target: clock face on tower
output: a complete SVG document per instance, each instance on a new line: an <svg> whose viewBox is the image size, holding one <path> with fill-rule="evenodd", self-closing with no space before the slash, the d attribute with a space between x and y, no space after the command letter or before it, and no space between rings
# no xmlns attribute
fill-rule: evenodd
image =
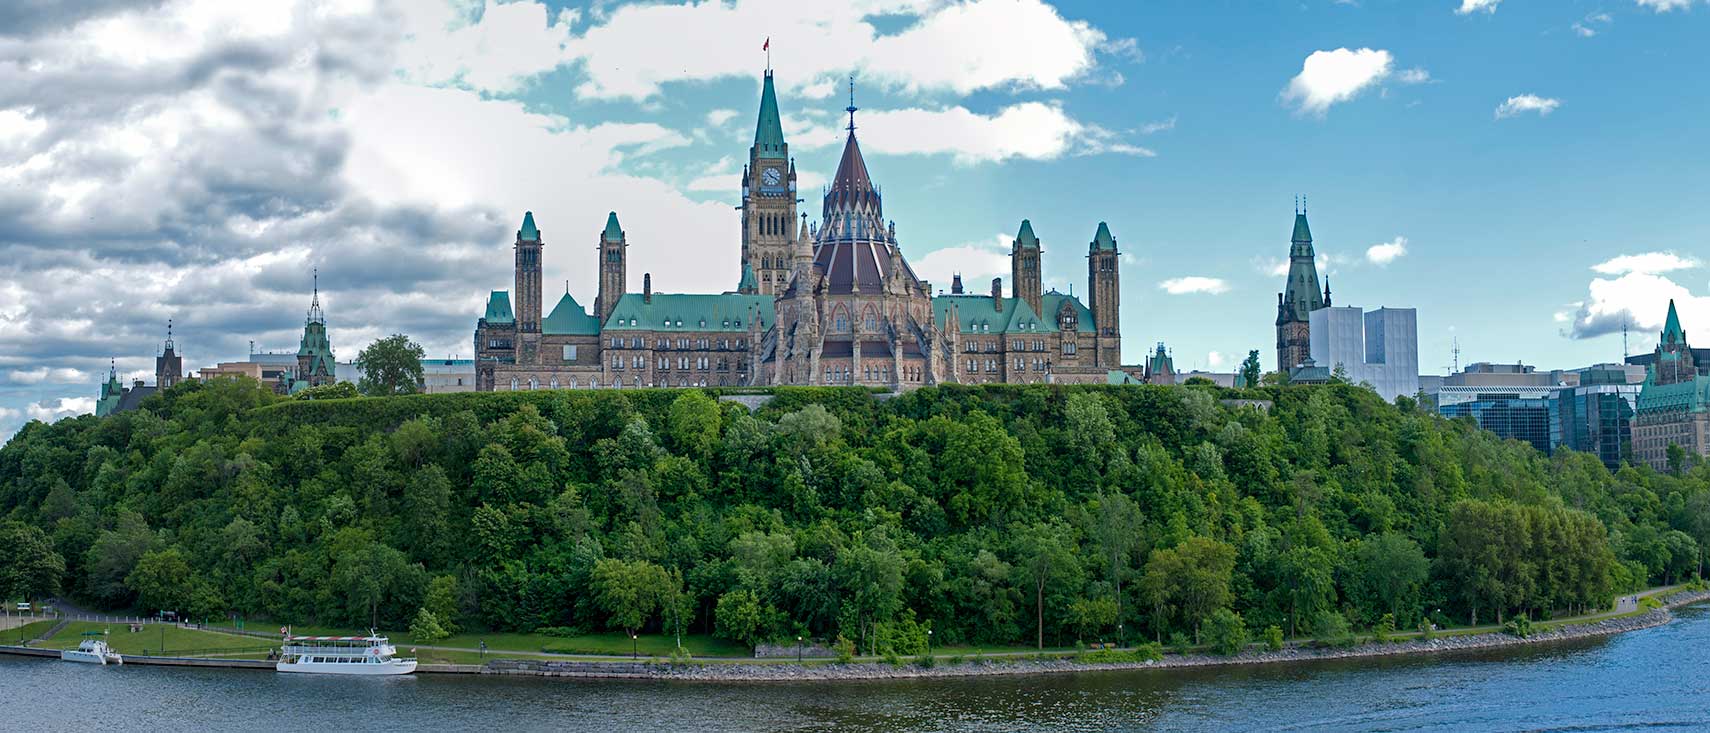
<svg viewBox="0 0 1710 733"><path fill-rule="evenodd" d="M778 186L781 180L781 175L779 170L774 167L766 167L762 173L762 181L764 185L771 186Z"/></svg>

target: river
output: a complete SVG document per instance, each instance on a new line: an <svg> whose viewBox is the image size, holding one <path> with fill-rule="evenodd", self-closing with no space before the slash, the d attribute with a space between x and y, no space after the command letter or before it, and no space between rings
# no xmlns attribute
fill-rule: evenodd
<svg viewBox="0 0 1710 733"><path fill-rule="evenodd" d="M1499 651L1401 659L1373 659L1203 670L1154 670L1038 676L799 684L712 684L420 675L404 678L344 679L263 672L146 667L103 668L0 655L0 730L55 731L463 729L605 731L981 731L1326 730L1381 731L1710 729L1710 610L1685 608L1672 624L1603 639Z"/></svg>

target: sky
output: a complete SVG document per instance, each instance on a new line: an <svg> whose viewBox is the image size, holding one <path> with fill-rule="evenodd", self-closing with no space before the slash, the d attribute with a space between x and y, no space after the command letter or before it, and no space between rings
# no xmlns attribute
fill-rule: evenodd
<svg viewBox="0 0 1710 733"><path fill-rule="evenodd" d="M1008 273L1007 246L1026 217L1043 242L1046 286L1084 294L1086 245L1105 220L1121 247L1123 360L1132 364L1163 341L1180 369L1231 370L1251 348L1274 369L1274 321L1296 197L1305 196L1320 262L1338 305L1417 307L1422 373L1443 373L1455 358L1567 368L1620 359L1625 324L1631 353L1650 350L1673 297L1689 335L1710 327L1710 150L1703 122L1710 117L1710 0L1192 0L1114 3L1085 0L747 0L623 3L318 0L240 4L216 0L24 0L0 5L0 439L24 423L90 412L110 362L127 381L151 376L169 318L188 369L296 347L316 267L334 349L342 361L388 333L407 333L434 355L469 357L473 326L489 290L510 288L513 233L530 210L544 233L546 278L593 302L595 245L607 211L617 211L630 242L630 289L648 272L659 292L733 290L739 273L739 174L752 138L768 38L786 131L810 213L840 151L851 74L863 151L914 269L941 287L958 271L976 292Z"/></svg>

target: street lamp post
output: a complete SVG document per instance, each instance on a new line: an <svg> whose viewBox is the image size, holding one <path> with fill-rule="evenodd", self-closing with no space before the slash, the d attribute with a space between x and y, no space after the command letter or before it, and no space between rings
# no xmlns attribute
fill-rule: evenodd
<svg viewBox="0 0 1710 733"><path fill-rule="evenodd" d="M1125 640L1124 625L1119 622L1118 630L1119 628L1119 648L1125 648Z"/></svg>
<svg viewBox="0 0 1710 733"><path fill-rule="evenodd" d="M798 665L803 661L803 636L798 635L797 639L798 645Z"/></svg>
<svg viewBox="0 0 1710 733"><path fill-rule="evenodd" d="M928 656L931 656L932 650L932 641L933 631L929 628L926 633L927 635L927 652Z"/></svg>
<svg viewBox="0 0 1710 733"><path fill-rule="evenodd" d="M638 637L636 633L632 631L630 635L632 639L632 660L638 659Z"/></svg>

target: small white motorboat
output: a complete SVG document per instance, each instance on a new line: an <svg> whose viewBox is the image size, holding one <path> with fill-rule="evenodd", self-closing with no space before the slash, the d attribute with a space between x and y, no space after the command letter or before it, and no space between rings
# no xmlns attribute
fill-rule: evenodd
<svg viewBox="0 0 1710 733"><path fill-rule="evenodd" d="M118 665L123 664L122 655L112 650L102 638L105 632L85 632L84 637L77 649L72 650L68 649L61 652L61 660L67 661L105 665L109 664Z"/></svg>

